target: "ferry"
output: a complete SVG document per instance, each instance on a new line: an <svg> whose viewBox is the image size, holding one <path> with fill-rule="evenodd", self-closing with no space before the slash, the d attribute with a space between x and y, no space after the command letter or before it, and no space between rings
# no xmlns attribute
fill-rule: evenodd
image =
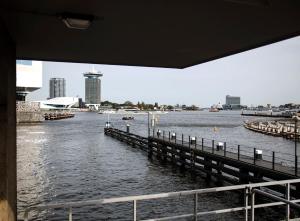
<svg viewBox="0 0 300 221"><path fill-rule="evenodd" d="M130 116L126 116L122 117L122 120L134 120L134 117Z"/></svg>
<svg viewBox="0 0 300 221"><path fill-rule="evenodd" d="M219 112L220 110L216 108L211 107L209 110L209 112Z"/></svg>

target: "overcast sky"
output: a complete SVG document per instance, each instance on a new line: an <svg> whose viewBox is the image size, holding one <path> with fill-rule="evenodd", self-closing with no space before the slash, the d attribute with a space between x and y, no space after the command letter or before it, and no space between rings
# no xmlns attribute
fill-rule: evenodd
<svg viewBox="0 0 300 221"><path fill-rule="evenodd" d="M290 103L300 103L300 37L291 39L256 49L202 64L181 70L177 69L120 66L112 65L94 65L95 69L103 73L102 82L102 101L107 100L118 102L123 102L129 100L135 103L138 101L143 101L147 103L172 104L193 104L203 107L208 107L219 102L225 103L225 97L227 94L241 97L241 103L247 105L265 105L268 103L275 105ZM28 95L28 100L41 100L46 99L49 95L49 79L52 77L62 77L66 79L66 96L78 96L84 98L84 80L83 73L93 69L93 64L66 63L56 62L43 62L43 87L40 89Z"/></svg>

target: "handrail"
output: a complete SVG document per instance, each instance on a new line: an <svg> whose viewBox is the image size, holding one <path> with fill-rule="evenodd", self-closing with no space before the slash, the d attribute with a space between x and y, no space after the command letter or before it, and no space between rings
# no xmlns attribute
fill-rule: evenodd
<svg viewBox="0 0 300 221"><path fill-rule="evenodd" d="M272 181L268 182L247 184L220 187L201 189L173 192L142 195L112 198L93 200L59 203L47 204L26 208L24 215L24 220L28 221L30 211L37 210L51 209L58 208L69 208L69 220L72 220L72 208L77 207L92 205L97 205L114 203L129 202L133 202L133 220L136 220L137 212L137 202L143 200L158 199L165 198L186 196L191 195L195 196L195 210L193 214L185 214L176 216L159 218L151 219L149 220L169 220L178 218L189 217L194 217L195 221L198 216L210 214L225 213L239 211L245 211L246 215L249 209L253 210L256 208L267 207L286 204L287 201L291 202L292 205L300 201L300 199L294 200L290 200L290 191L287 191L288 195L288 199L284 202L278 202L262 204L254 205L253 203L250 207L247 203L241 207L230 208L211 211L197 212L198 193L199 194L228 191L237 190L245 190L246 194L245 195L246 200L248 203L248 195L253 194L254 191L250 192L256 188L261 187L265 187L277 185L285 186L289 189L291 184L300 183L300 179L294 179L290 180Z"/></svg>
<svg viewBox="0 0 300 221"><path fill-rule="evenodd" d="M239 161L244 161L242 162L250 163L248 161L252 159L253 162L250 164L256 165L257 160L256 159L256 148L254 148L252 152L250 151L246 151L245 149L241 149L242 145L237 145L237 147L233 149L230 145L226 145L224 150L216 151L217 140L213 140L207 139L202 138L198 143L197 140L198 136L192 145L190 140L185 141L177 138L176 134L175 132L175 137L170 137L170 131L168 136L163 136L154 132L153 129L151 137L164 140L166 142L170 142L174 144L181 144L184 146L195 149L201 150L209 153L210 149L213 154L219 153L223 153L224 157L229 158L226 154L227 153L235 154ZM286 168L289 171L285 171L290 175L292 175L296 177L299 176L297 168L298 163L298 158L294 156L294 159L284 159L277 156L273 150L271 155L264 155L266 159L262 160L268 164L262 166L262 167L278 171L278 166L282 166L279 162L285 162L288 164L294 163L294 166L287 165ZM292 157L294 155L283 154L287 156ZM212 144L208 144L207 141L212 141ZM244 157L242 160L239 156ZM226 141L221 143L226 144ZM250 158L245 160L245 157ZM206 143L203 143L205 139ZM229 147L226 150L226 146ZM247 153L242 155L241 153ZM267 152L267 150L262 150ZM219 155L221 154L216 154ZM231 158L234 159L236 158Z"/></svg>

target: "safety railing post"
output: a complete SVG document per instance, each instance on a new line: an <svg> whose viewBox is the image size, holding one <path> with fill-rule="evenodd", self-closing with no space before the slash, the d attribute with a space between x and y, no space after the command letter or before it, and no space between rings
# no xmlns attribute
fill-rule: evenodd
<svg viewBox="0 0 300 221"><path fill-rule="evenodd" d="M245 214L244 212L245 217L245 221L248 221L248 199L249 189L247 186L244 191L244 200Z"/></svg>
<svg viewBox="0 0 300 221"><path fill-rule="evenodd" d="M285 192L286 196L286 198L289 202L290 198L290 185L288 182L286 185L286 194ZM288 204L286 204L286 220L289 221L290 219L290 205Z"/></svg>
<svg viewBox="0 0 300 221"><path fill-rule="evenodd" d="M165 137L165 131L163 131L163 141Z"/></svg>
<svg viewBox="0 0 300 221"><path fill-rule="evenodd" d="M238 145L238 160L240 160L240 145Z"/></svg>
<svg viewBox="0 0 300 221"><path fill-rule="evenodd" d="M195 193L194 200L194 221L197 221L197 215L198 201L198 195L199 194Z"/></svg>
<svg viewBox="0 0 300 221"><path fill-rule="evenodd" d="M226 142L224 142L224 157L226 157Z"/></svg>
<svg viewBox="0 0 300 221"><path fill-rule="evenodd" d="M253 162L255 166L256 163L256 148L252 149L254 150L253 155Z"/></svg>
<svg viewBox="0 0 300 221"><path fill-rule="evenodd" d="M202 148L202 152L204 149L204 139L203 137L201 143Z"/></svg>
<svg viewBox="0 0 300 221"><path fill-rule="evenodd" d="M214 140L212 140L212 153L214 153Z"/></svg>
<svg viewBox="0 0 300 221"><path fill-rule="evenodd" d="M197 147L197 137L195 137L195 150Z"/></svg>
<svg viewBox="0 0 300 221"><path fill-rule="evenodd" d="M251 191L251 221L254 221L255 219L255 192L253 191Z"/></svg>
<svg viewBox="0 0 300 221"><path fill-rule="evenodd" d="M169 132L169 142L170 140L170 130Z"/></svg>
<svg viewBox="0 0 300 221"><path fill-rule="evenodd" d="M153 130L153 138L154 136L154 128Z"/></svg>
<svg viewBox="0 0 300 221"><path fill-rule="evenodd" d="M188 145L190 149L191 139L189 135L189 145Z"/></svg>
<svg viewBox="0 0 300 221"><path fill-rule="evenodd" d="M182 133L182 145L184 145L184 135Z"/></svg>
<svg viewBox="0 0 300 221"><path fill-rule="evenodd" d="M133 221L136 221L137 219L137 204L136 200L133 200Z"/></svg>
<svg viewBox="0 0 300 221"><path fill-rule="evenodd" d="M69 210L69 221L72 221L72 207L70 207Z"/></svg>

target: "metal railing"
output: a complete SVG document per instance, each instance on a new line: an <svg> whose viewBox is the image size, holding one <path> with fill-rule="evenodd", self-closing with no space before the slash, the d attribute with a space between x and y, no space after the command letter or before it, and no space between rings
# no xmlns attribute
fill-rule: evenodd
<svg viewBox="0 0 300 221"><path fill-rule="evenodd" d="M284 153L280 153L260 148L255 148L237 144L233 145L226 142L212 139L204 138L200 138L196 136L192 137L196 140L191 141L192 136L190 136L175 133L175 137L172 137L172 132L166 131L162 131L158 135L157 131L151 130L150 136L174 143L181 144L187 147L196 149L234 159L255 165L263 161L260 166L265 167L269 169L276 170L287 173L292 175L299 176L299 166L300 166L298 157L290 154ZM256 154L256 150L263 150L263 160L257 160ZM223 149L218 150L217 146L220 141L224 144ZM287 169L287 171L281 171L281 169Z"/></svg>
<svg viewBox="0 0 300 221"><path fill-rule="evenodd" d="M101 205L106 204L131 202L133 211L132 220L137 221L137 203L144 200L155 200L165 198L172 198L186 196L192 196L194 199L194 208L193 213L148 219L142 221L151 221L174 220L182 218L192 218L196 221L199 216L228 213L240 211L244 211L244 220L248 221L250 217L252 221L255 221L255 209L275 206L286 205L286 210L285 219L290 220L290 206L300 211L300 203L299 205L300 199L295 199L290 196L290 188L296 188L294 184L300 185L300 179L295 179L291 180L275 181L260 183L248 184L211 188L194 190L164 193L145 195L123 197L104 199L84 201L49 204L32 207L26 209L24 215L24 221L29 221L29 212L39 210L37 211L61 208L68 209L68 215L69 221L72 221L73 213L74 208L92 205ZM244 206L230 208L199 212L198 207L199 195L209 193L215 193L227 191L231 191L235 190L244 190ZM284 186L286 190L284 199L281 195L274 192L263 191L260 187L269 187L272 186ZM271 203L255 204L255 195L262 195L276 201ZM251 203L249 205L249 198Z"/></svg>

